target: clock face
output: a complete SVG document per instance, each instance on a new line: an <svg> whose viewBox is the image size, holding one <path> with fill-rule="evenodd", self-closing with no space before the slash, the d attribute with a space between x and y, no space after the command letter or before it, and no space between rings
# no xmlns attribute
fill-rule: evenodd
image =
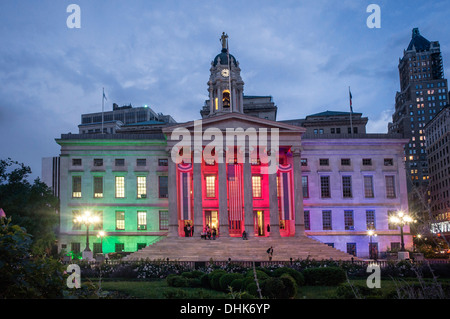
<svg viewBox="0 0 450 319"><path fill-rule="evenodd" d="M221 75L224 77L228 77L230 73L229 70L230 69L224 69L221 71Z"/></svg>

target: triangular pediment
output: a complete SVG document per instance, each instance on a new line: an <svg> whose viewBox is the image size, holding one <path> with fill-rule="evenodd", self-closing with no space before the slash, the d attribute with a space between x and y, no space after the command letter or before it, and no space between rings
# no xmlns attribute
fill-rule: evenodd
<svg viewBox="0 0 450 319"><path fill-rule="evenodd" d="M249 128L254 128L257 130L264 128L268 130L273 129L278 129L280 134L290 134L299 135L303 134L306 130L305 128L298 126L291 125L280 122L264 119L235 112L231 112L212 116L194 121L187 122L163 128L163 133L169 134L174 130L178 128L184 128L193 131L195 127L201 124L202 131L212 128L220 129L225 132L228 128L232 129L241 128L245 130Z"/></svg>

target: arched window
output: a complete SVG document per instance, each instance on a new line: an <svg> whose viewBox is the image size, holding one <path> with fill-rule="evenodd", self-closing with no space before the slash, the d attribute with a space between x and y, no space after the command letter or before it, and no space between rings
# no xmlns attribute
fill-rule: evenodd
<svg viewBox="0 0 450 319"><path fill-rule="evenodd" d="M223 98L222 102L223 102L222 104L224 108L229 108L230 106L230 91L228 90L224 90L222 96Z"/></svg>

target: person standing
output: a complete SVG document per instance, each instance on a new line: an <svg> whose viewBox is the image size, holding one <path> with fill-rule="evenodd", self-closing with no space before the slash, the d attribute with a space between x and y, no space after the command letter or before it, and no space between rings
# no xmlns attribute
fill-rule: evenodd
<svg viewBox="0 0 450 319"><path fill-rule="evenodd" d="M269 259L270 262L272 260L273 252L273 247L271 246L267 251Z"/></svg>

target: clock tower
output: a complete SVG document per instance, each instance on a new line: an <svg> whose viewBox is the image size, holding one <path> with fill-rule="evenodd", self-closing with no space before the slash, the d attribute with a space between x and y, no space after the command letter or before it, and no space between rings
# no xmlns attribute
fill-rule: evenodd
<svg viewBox="0 0 450 319"><path fill-rule="evenodd" d="M236 112L243 113L243 89L244 83L241 78L239 64L234 57L234 56L229 53L228 44L228 37L224 32L220 39L222 46L221 54L220 52L211 63L210 78L208 82L209 98L210 98L209 103L210 109L209 116L232 112Z"/></svg>

